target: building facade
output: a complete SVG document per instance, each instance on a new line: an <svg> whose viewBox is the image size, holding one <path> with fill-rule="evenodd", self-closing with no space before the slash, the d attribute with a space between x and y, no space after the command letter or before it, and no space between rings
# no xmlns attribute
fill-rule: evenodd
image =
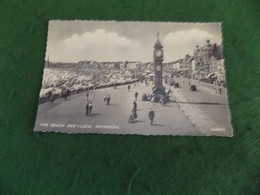
<svg viewBox="0 0 260 195"><path fill-rule="evenodd" d="M223 59L223 49L222 44L220 45L213 44L213 46L210 42L210 40L206 40L206 44L201 47L197 45L193 53L193 59L191 65L191 77L195 79L201 79L210 78L208 77L214 74L215 75L219 75L219 78L223 79L225 77L219 73L221 68L220 67L224 66Z"/></svg>

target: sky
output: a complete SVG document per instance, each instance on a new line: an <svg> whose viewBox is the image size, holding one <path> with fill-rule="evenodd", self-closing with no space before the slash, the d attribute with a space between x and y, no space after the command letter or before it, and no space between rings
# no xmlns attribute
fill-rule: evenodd
<svg viewBox="0 0 260 195"><path fill-rule="evenodd" d="M127 22L105 21L67 21L51 20L49 22L46 55L45 60L49 59L52 62L68 62L91 61L107 62L118 61L130 61L149 62L153 61L153 47L157 39L157 33L159 33L159 39L163 45L164 55L164 62L169 62L184 58L186 54L192 55L196 45L203 46L208 38L211 43L222 44L221 23L181 23L159 22Z"/></svg>

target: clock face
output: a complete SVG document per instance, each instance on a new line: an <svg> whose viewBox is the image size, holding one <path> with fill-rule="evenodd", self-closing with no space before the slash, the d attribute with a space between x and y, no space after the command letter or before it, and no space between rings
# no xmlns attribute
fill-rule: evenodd
<svg viewBox="0 0 260 195"><path fill-rule="evenodd" d="M162 50L156 50L155 53L156 57L161 57L162 55Z"/></svg>
<svg viewBox="0 0 260 195"><path fill-rule="evenodd" d="M159 65L157 65L156 68L157 71L160 71L161 70L161 66Z"/></svg>

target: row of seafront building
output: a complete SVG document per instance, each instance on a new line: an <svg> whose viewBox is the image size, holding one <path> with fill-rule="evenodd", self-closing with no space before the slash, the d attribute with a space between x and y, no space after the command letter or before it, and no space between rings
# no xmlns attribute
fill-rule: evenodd
<svg viewBox="0 0 260 195"><path fill-rule="evenodd" d="M209 79L219 82L225 82L225 73L223 53L223 49L222 44L219 45L210 43L210 40L206 40L206 41L205 45L201 46L196 46L196 48L195 48L192 56L188 55L187 55L182 59L178 60L174 62L165 64L165 70L168 71L182 72L186 77L190 77L190 78L199 80L204 79Z"/></svg>

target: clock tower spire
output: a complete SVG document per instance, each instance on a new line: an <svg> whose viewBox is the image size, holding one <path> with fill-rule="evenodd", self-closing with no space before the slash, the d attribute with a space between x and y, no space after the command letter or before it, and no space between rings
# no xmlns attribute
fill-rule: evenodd
<svg viewBox="0 0 260 195"><path fill-rule="evenodd" d="M162 71L163 53L163 47L159 39L159 33L157 33L157 40L154 46L154 61L155 81L153 89L153 93L155 96L155 100L159 101L159 96L161 95L165 95L165 88L163 87L162 78Z"/></svg>

